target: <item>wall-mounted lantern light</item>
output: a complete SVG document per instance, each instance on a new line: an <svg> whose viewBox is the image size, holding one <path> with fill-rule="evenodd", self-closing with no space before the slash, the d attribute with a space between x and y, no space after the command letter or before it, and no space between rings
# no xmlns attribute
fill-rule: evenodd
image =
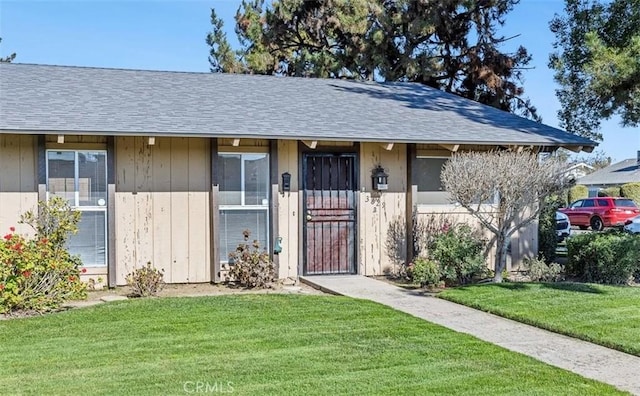
<svg viewBox="0 0 640 396"><path fill-rule="evenodd" d="M372 178L373 190L380 191L388 190L388 174L384 170L380 164L372 171Z"/></svg>
<svg viewBox="0 0 640 396"><path fill-rule="evenodd" d="M281 177L282 177L282 192L290 192L291 188L291 174L288 172L284 172Z"/></svg>

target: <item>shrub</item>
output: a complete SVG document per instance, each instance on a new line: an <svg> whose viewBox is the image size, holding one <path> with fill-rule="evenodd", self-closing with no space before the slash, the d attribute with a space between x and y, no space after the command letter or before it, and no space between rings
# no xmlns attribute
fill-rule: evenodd
<svg viewBox="0 0 640 396"><path fill-rule="evenodd" d="M612 230L604 233L593 233L578 235L568 240L568 254L567 273L579 277L588 282L615 284L626 284L640 273L640 236L626 234L616 230Z"/></svg>
<svg viewBox="0 0 640 396"><path fill-rule="evenodd" d="M147 262L146 266L136 269L126 276L127 283L131 290L131 295L137 297L144 297L155 296L158 292L162 290L165 284L163 279L164 275L164 270L160 270L152 266L151 262Z"/></svg>
<svg viewBox="0 0 640 396"><path fill-rule="evenodd" d="M607 187L609 188L605 188L601 189L598 193L598 196L613 197L620 197L621 195L621 188L619 187Z"/></svg>
<svg viewBox="0 0 640 396"><path fill-rule="evenodd" d="M445 214L437 214L419 215L415 207L411 218L412 234L412 242L407 241L406 232L406 223L404 218L398 216L390 222L385 243L385 247L387 255L394 264L394 269L389 271L394 276L404 278L412 278L406 263L407 249L407 243L411 243L410 248L412 248L412 257L428 257L430 247L437 236L451 228L454 224Z"/></svg>
<svg viewBox="0 0 640 396"><path fill-rule="evenodd" d="M555 216L557 209L563 206L563 199L559 196L552 196L545 199L539 218L538 238L539 242L539 257L543 257L547 259L547 262L551 262L555 259L557 246L558 242L557 243L556 221Z"/></svg>
<svg viewBox="0 0 640 396"><path fill-rule="evenodd" d="M534 259L525 259L525 264L528 268L528 274L532 282L556 282L564 279L562 267L556 263L552 263L547 265L544 259L532 258Z"/></svg>
<svg viewBox="0 0 640 396"><path fill-rule="evenodd" d="M440 282L441 276L439 267L437 263L431 260L424 258L419 258L414 261L412 268L411 273L412 280L416 283L420 284L421 287L436 285Z"/></svg>
<svg viewBox="0 0 640 396"><path fill-rule="evenodd" d="M576 185L569 189L568 198L568 200L569 204L579 199L587 198L588 196L588 189L586 186L582 185Z"/></svg>
<svg viewBox="0 0 640 396"><path fill-rule="evenodd" d="M628 183L621 186L621 196L629 198L635 201L637 203L636 204L640 205L640 183L635 182L637 183Z"/></svg>
<svg viewBox="0 0 640 396"><path fill-rule="evenodd" d="M463 224L451 228L445 232L437 236L432 244L431 255L439 264L442 277L447 284L464 284L469 283L472 279L487 276L488 270L483 255L484 241L467 224Z"/></svg>
<svg viewBox="0 0 640 396"><path fill-rule="evenodd" d="M420 256L425 257L429 257L431 254L430 250L431 250L435 241L441 234L446 232L457 225L453 221L444 214L430 214L425 218L416 216L413 223L414 237L414 257Z"/></svg>
<svg viewBox="0 0 640 396"><path fill-rule="evenodd" d="M27 212L21 216L20 222L28 225L33 228L39 238L44 238L56 248L63 248L71 234L76 234L78 230L77 224L80 220L81 213L71 208L66 200L58 196L50 198L47 202L39 202L37 214L31 211Z"/></svg>
<svg viewBox="0 0 640 396"><path fill-rule="evenodd" d="M258 241L254 240L252 244L247 243L250 236L250 230L243 231L244 243L240 243L236 249L236 251L229 254L230 263L230 267L229 275L239 284L244 287L251 288L262 288L271 287L275 277L275 267L265 249L261 249Z"/></svg>
<svg viewBox="0 0 640 396"><path fill-rule="evenodd" d="M61 198L55 197L47 202L39 202L39 217L30 211L21 216L21 222L32 226L35 231L34 237L28 238L16 233L13 226L0 242L0 312L10 312L18 310L28 310L42 312L53 310L69 299L77 299L86 297L86 285L80 281L80 269L81 263L79 257L70 255L64 245L70 234L76 232L80 214L70 208L67 202Z"/></svg>

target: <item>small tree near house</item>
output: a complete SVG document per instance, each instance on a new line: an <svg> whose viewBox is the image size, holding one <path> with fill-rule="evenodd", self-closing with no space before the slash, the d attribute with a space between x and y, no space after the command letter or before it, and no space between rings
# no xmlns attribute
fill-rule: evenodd
<svg viewBox="0 0 640 396"><path fill-rule="evenodd" d="M506 267L507 250L511 237L516 231L537 219L541 209L540 203L546 197L567 188L572 182L564 174L566 166L555 158L540 160L536 154L531 152L493 151L489 152L468 152L454 154L444 167L441 176L443 186L451 195L451 200L459 204L480 221L481 225L495 235L491 242L496 244L496 253L494 267L494 282L502 282L502 273Z"/></svg>

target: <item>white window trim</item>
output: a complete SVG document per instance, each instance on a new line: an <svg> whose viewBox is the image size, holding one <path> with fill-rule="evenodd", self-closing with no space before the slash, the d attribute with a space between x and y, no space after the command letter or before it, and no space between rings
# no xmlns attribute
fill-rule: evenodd
<svg viewBox="0 0 640 396"><path fill-rule="evenodd" d="M217 156L229 155L240 156L240 197L241 195L240 204L232 205L219 205L218 209L219 212L226 211L247 211L247 210L266 213L265 236L265 246L261 247L270 252L271 250L269 244L271 231L269 225L271 218L270 204L271 198L269 192L269 177L267 176L266 188L267 202L265 205L245 205L245 162L243 157L247 155L264 154L268 161L270 157L270 153L260 148L260 150L219 151ZM228 258L221 257L220 261L224 264L228 263ZM222 231L220 231L219 238L223 237ZM219 190L220 192L224 192L223 190ZM269 174L270 168L268 171L268 176Z"/></svg>
<svg viewBox="0 0 640 396"><path fill-rule="evenodd" d="M51 198L49 191L49 152L70 152L74 153L74 203L69 205L75 210L82 212L86 211L101 212L105 212L105 259L104 264L83 264L84 267L95 268L106 268L109 262L108 253L108 225L109 221L107 211L108 205L107 201L108 197L108 193L105 197L105 206L88 205L80 206L79 185L79 153L82 152L103 153L105 156L105 160L107 160L107 150L101 149L70 149L50 148L45 150L45 162L46 192L45 197L47 201ZM108 173L107 166L105 166L105 181L108 180Z"/></svg>

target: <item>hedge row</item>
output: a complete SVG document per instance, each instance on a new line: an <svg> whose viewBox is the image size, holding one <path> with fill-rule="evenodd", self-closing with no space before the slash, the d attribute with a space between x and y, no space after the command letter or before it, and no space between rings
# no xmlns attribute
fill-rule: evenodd
<svg viewBox="0 0 640 396"><path fill-rule="evenodd" d="M624 184L621 188L621 196L633 199L639 206L640 204L640 182L636 182L638 183L632 183Z"/></svg>
<svg viewBox="0 0 640 396"><path fill-rule="evenodd" d="M599 190L599 196L624 197L632 199L640 206L640 182L638 183L629 183L625 184L620 187L610 187ZM576 185L569 189L566 196L567 205L580 199L588 198L588 187L584 185Z"/></svg>
<svg viewBox="0 0 640 396"><path fill-rule="evenodd" d="M628 234L615 230L601 233L589 233L576 235L567 240L568 260L565 270L567 275L576 277L587 282L614 284L626 284L639 281L640 275L640 235Z"/></svg>

